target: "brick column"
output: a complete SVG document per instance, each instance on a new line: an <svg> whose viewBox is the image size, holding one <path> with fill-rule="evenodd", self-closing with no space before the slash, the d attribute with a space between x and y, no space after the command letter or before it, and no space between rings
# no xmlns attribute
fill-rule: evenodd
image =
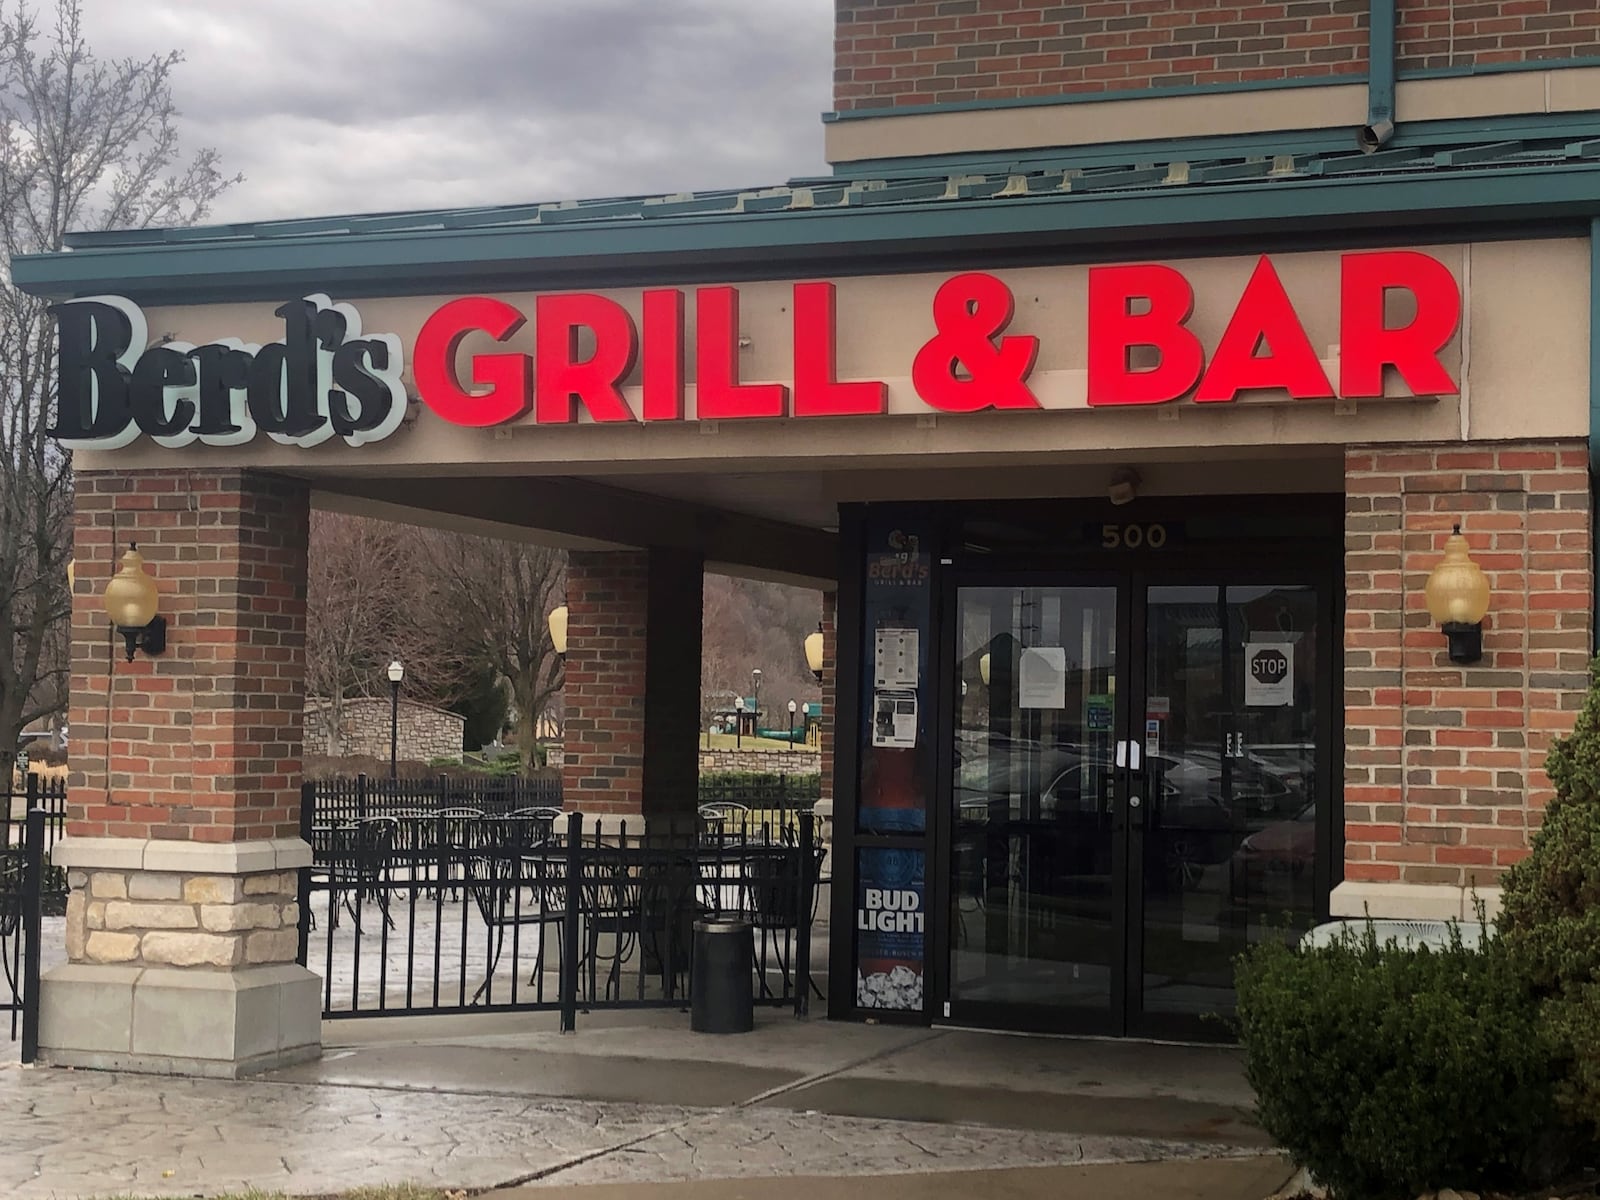
<svg viewBox="0 0 1600 1200"><path fill-rule="evenodd" d="M698 557L674 551L572 552L567 570L568 648L565 663L563 742L563 787L566 807L592 815L693 816L698 794L698 742L703 566Z"/></svg>
<svg viewBox="0 0 1600 1200"><path fill-rule="evenodd" d="M1345 778L1345 880L1333 893L1334 914L1432 917L1471 916L1471 888L1497 909L1499 873L1524 855L1552 791L1542 766L1552 738L1569 731L1586 689L1593 606L1592 525L1586 446L1571 441L1522 444L1353 448L1346 459ZM1428 614L1422 589L1457 521L1493 589L1481 662L1464 666L1449 662L1445 639Z"/></svg>
<svg viewBox="0 0 1600 1200"><path fill-rule="evenodd" d="M836 645L837 591L825 591L822 595L821 623L823 635L822 677L820 682L821 712L819 723L819 745L821 761L821 796L831 802L833 798L835 719L837 704L835 690L837 683L836 658Z"/></svg>
<svg viewBox="0 0 1600 1200"><path fill-rule="evenodd" d="M67 964L46 975L41 998L41 1058L51 1063L129 1070L231 1076L314 1057L320 1046L318 978L296 963L297 869L310 863L310 849L298 836L308 503L305 485L235 470L79 472L76 488L71 720L73 737L66 834L53 859L68 869ZM159 613L168 620L166 653L127 661L123 641L110 630L100 599L129 542L137 542L161 595Z"/></svg>

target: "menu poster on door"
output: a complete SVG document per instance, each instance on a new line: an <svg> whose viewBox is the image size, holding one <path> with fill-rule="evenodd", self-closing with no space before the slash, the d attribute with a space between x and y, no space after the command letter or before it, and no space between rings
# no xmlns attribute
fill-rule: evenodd
<svg viewBox="0 0 1600 1200"><path fill-rule="evenodd" d="M867 529L863 608L866 660L860 679L863 718L859 735L861 771L857 826L863 832L886 834L921 834L926 831L929 797L933 794L928 649L932 642L934 528L930 524L897 520L889 512L875 517Z"/></svg>
<svg viewBox="0 0 1600 1200"><path fill-rule="evenodd" d="M1244 644L1245 688L1245 705L1249 707L1282 707L1292 704L1294 688L1294 648L1293 644L1252 642Z"/></svg>
<svg viewBox="0 0 1600 1200"><path fill-rule="evenodd" d="M923 1007L923 976L925 953L925 857L922 851L874 847L860 850L857 855L855 919L856 931L856 1001L858 1008L920 1012Z"/></svg>

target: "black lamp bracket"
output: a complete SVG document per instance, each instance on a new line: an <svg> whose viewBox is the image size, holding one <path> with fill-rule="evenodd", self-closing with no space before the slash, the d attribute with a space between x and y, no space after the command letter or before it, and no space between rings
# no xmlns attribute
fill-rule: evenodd
<svg viewBox="0 0 1600 1200"><path fill-rule="evenodd" d="M137 652L141 651L148 656L160 655L165 652L167 620L158 614L145 626L133 627L119 626L116 631L124 638L127 654L127 661L132 663Z"/></svg>
<svg viewBox="0 0 1600 1200"><path fill-rule="evenodd" d="M1463 664L1479 662L1483 656L1482 623L1444 622L1441 627L1447 639L1448 647L1448 656L1451 662Z"/></svg>

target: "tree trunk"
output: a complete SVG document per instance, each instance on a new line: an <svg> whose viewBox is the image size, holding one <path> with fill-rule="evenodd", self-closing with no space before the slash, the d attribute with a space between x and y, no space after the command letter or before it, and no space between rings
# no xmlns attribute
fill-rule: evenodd
<svg viewBox="0 0 1600 1200"><path fill-rule="evenodd" d="M538 767L537 744L537 715L531 702L527 702L527 697L518 698L518 710L515 736L521 759L521 771L523 775L531 775Z"/></svg>

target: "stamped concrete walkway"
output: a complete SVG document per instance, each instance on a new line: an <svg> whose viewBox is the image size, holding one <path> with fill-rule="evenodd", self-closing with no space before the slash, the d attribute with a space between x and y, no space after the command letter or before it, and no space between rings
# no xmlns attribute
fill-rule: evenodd
<svg viewBox="0 0 1600 1200"><path fill-rule="evenodd" d="M874 1196L958 1194L939 1190L952 1173L1144 1162L1190 1164L1217 1186L1190 1194L1210 1200L1261 1200L1289 1173L1248 1118L1249 1097L1234 1052L1225 1049L1019 1038L956 1031L840 1025L764 1013L754 1035L717 1038L690 1034L681 1014L656 1012L587 1017L578 1035L561 1036L539 1016L395 1020L325 1025L329 1052L320 1062L240 1084L14 1067L0 1069L0 1195L26 1200L104 1195L193 1196L252 1186L305 1195L370 1183L411 1181L464 1188L650 1185L760 1179L745 1191L696 1191L707 1197L798 1195L800 1181L925 1174L928 1190L874 1189ZM1022 1190L995 1194L1072 1196L1074 1192ZM824 1195L866 1195L831 1182ZM596 1190L595 1200L634 1193Z"/></svg>

